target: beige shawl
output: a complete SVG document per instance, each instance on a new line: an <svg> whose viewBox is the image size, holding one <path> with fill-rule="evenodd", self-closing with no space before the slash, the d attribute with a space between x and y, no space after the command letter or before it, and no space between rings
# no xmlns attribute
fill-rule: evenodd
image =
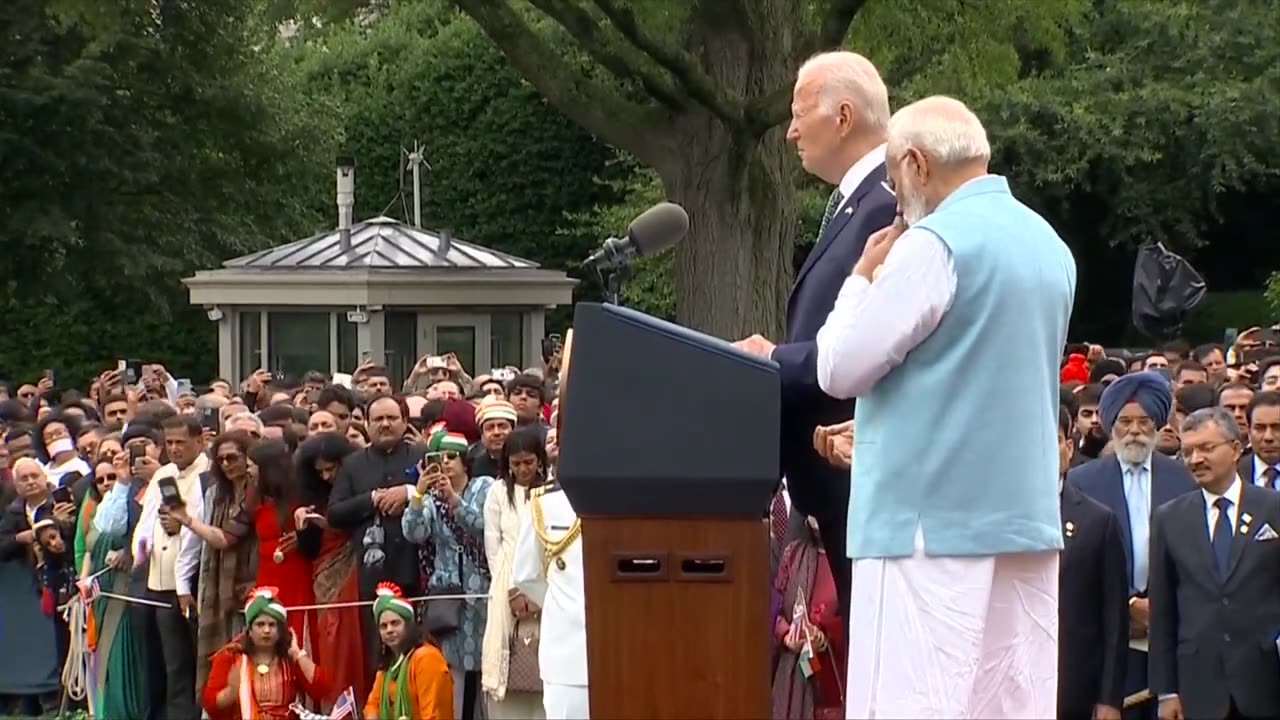
<svg viewBox="0 0 1280 720"><path fill-rule="evenodd" d="M507 494L507 480L496 480L490 489L484 507L485 548L491 573L490 595L482 651L482 687L494 699L500 701L505 697L511 637L515 622L508 599L508 593L512 585L512 565L521 513L528 511L528 489L517 485L515 495L516 507L512 507Z"/></svg>

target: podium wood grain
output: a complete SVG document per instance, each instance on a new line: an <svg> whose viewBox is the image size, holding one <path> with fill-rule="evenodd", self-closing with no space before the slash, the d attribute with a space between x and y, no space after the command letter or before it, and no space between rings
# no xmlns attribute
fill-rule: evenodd
<svg viewBox="0 0 1280 720"><path fill-rule="evenodd" d="M643 718L694 720L765 718L770 717L769 614L770 586L767 524L758 518L644 518L584 517L582 526L591 716L612 719Z"/></svg>

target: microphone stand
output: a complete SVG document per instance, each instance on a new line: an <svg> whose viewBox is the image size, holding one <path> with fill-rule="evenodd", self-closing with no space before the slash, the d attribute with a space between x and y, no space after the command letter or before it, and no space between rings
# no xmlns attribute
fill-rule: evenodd
<svg viewBox="0 0 1280 720"><path fill-rule="evenodd" d="M602 270L598 267L595 268L598 280L604 290L606 303L621 307L620 296L623 286L631 278L632 270L629 264L623 263L609 270Z"/></svg>

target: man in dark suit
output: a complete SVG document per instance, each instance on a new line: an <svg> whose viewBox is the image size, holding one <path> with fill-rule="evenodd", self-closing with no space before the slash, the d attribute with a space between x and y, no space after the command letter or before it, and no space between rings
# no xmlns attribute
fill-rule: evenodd
<svg viewBox="0 0 1280 720"><path fill-rule="evenodd" d="M1059 565L1059 635L1058 720L1119 720L1123 701L1128 633L1128 584L1118 523L1115 514L1068 483L1062 480L1060 501L1063 524L1064 546ZM1060 471L1064 476L1076 448L1070 414L1064 406L1060 411L1059 432Z"/></svg>
<svg viewBox="0 0 1280 720"><path fill-rule="evenodd" d="M1195 489L1195 483L1183 463L1155 451L1158 429L1164 427L1172 411L1172 391L1169 382L1159 374L1147 371L1123 376L1108 386L1099 402L1099 420L1112 441L1114 452L1075 468L1068 473L1067 481L1112 511L1118 522L1129 588L1130 650L1127 654L1125 692L1129 696L1147 690L1147 631L1149 620L1149 602L1147 597L1150 517L1153 510L1171 499ZM1150 718L1154 713L1154 703L1143 703L1124 713L1129 718Z"/></svg>
<svg viewBox="0 0 1280 720"><path fill-rule="evenodd" d="M1242 453L1238 466L1239 474L1243 482L1273 489L1280 490L1280 393L1273 391L1262 391L1251 397L1245 412L1247 437L1252 449Z"/></svg>
<svg viewBox="0 0 1280 720"><path fill-rule="evenodd" d="M849 472L832 467L812 447L815 427L840 424L852 417L853 403L828 397L818 386L815 337L834 306L837 294L863 252L868 236L892 224L897 202L885 186L884 146L889 115L888 93L874 66L865 58L850 52L830 52L813 57L800 69L793 95L793 117L786 137L796 145L805 171L836 187L829 199L817 241L799 271L788 301L786 336L778 346L757 334L736 343L741 349L774 359L781 367L783 416L780 441L782 468L793 503L793 511L816 517L838 592L843 617L847 620L851 567L845 551Z"/></svg>
<svg viewBox="0 0 1280 720"><path fill-rule="evenodd" d="M1242 481L1236 469L1244 440L1232 415L1217 406L1194 412L1182 423L1182 452L1201 490L1179 497L1158 509L1154 517L1150 583L1151 611L1150 669L1152 691L1158 695L1160 719L1205 718L1280 718L1280 661L1276 644L1280 623L1280 493Z"/></svg>

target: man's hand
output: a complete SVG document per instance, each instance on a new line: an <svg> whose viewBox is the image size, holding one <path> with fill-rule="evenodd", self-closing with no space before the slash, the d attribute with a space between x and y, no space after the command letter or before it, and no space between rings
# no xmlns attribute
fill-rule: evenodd
<svg viewBox="0 0 1280 720"><path fill-rule="evenodd" d="M41 377L36 386L37 388L37 396L42 397L48 393L54 388L54 384L51 378L46 375L46 376Z"/></svg>
<svg viewBox="0 0 1280 720"><path fill-rule="evenodd" d="M1134 599L1129 607L1130 621L1130 637L1133 638L1147 637L1150 618L1149 599L1140 597Z"/></svg>
<svg viewBox="0 0 1280 720"><path fill-rule="evenodd" d="M269 384L272 378L270 371L260 368L252 373L244 382L244 388L246 392L257 394L261 394L267 384Z"/></svg>
<svg viewBox="0 0 1280 720"><path fill-rule="evenodd" d="M1183 711L1180 698L1176 697L1172 697L1159 701L1158 716L1160 720L1184 720Z"/></svg>
<svg viewBox="0 0 1280 720"><path fill-rule="evenodd" d="M769 340L758 334L753 335L733 343L734 347L745 352L765 358L770 358L776 346Z"/></svg>
<svg viewBox="0 0 1280 720"><path fill-rule="evenodd" d="M1102 704L1096 704L1093 711L1092 720L1120 720L1122 716L1120 709L1113 706Z"/></svg>
<svg viewBox="0 0 1280 720"><path fill-rule="evenodd" d="M900 214L891 225L878 231L869 237L861 256L855 265L853 273L862 276L869 282L873 281L875 272L885 261L896 241L906 230L906 225Z"/></svg>
<svg viewBox="0 0 1280 720"><path fill-rule="evenodd" d="M392 516L402 514L408 503L408 493L402 485L390 488L384 488L377 491L374 500L374 504L382 514Z"/></svg>
<svg viewBox="0 0 1280 720"><path fill-rule="evenodd" d="M179 595L177 598L180 611L186 619L190 619L195 610L194 598L190 595ZM235 675L239 673L231 673Z"/></svg>
<svg viewBox="0 0 1280 720"><path fill-rule="evenodd" d="M456 353L451 352L444 355L444 359L448 370L449 370L453 377L457 377L464 372Z"/></svg>

